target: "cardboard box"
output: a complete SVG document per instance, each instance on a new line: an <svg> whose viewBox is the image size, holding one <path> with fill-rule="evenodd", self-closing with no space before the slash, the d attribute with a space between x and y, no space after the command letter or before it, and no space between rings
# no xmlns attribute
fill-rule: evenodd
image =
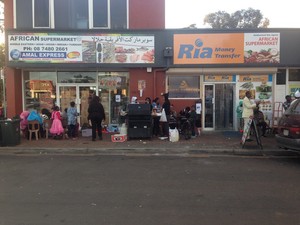
<svg viewBox="0 0 300 225"><path fill-rule="evenodd" d="M83 137L92 137L92 129L88 129L90 128L81 130L82 136Z"/></svg>
<svg viewBox="0 0 300 225"><path fill-rule="evenodd" d="M115 135L111 135L111 141L114 142L125 142L127 139L127 135L119 134L113 134Z"/></svg>

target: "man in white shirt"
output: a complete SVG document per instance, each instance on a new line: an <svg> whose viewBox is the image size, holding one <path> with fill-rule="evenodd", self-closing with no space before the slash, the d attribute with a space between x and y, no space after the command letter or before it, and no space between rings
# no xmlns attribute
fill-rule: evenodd
<svg viewBox="0 0 300 225"><path fill-rule="evenodd" d="M250 91L246 91L245 96L243 100L243 111L242 116L244 120L244 131L245 133L245 129L251 117L252 120L254 113L253 109L257 107L257 105L256 103L252 103L250 99L252 98L251 93ZM247 140L249 141L249 133L246 139Z"/></svg>

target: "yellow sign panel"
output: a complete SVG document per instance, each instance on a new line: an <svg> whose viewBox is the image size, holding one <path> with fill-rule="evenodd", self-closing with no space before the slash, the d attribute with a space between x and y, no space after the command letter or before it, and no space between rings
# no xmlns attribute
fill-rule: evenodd
<svg viewBox="0 0 300 225"><path fill-rule="evenodd" d="M268 75L240 75L239 78L239 82L258 82L267 83L268 81Z"/></svg>
<svg viewBox="0 0 300 225"><path fill-rule="evenodd" d="M204 77L204 81L207 82L233 82L233 76L231 75L205 75Z"/></svg>

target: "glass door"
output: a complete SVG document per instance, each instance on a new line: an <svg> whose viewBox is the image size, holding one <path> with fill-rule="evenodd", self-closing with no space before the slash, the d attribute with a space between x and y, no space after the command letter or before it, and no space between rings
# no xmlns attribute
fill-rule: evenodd
<svg viewBox="0 0 300 225"><path fill-rule="evenodd" d="M62 112L67 108L70 106L70 102L74 101L76 104L77 110L80 116L78 117L78 121L81 127L84 123L88 123L87 116L88 118L88 101L89 95L91 90L95 91L96 90L96 86L92 86L88 85L86 86L81 84L79 85L62 85L58 86L58 90L59 96L57 104L60 106Z"/></svg>
<svg viewBox="0 0 300 225"><path fill-rule="evenodd" d="M234 116L233 105L234 91L235 87L234 84L205 84L204 87L205 108L204 111L204 129L209 130L234 130L233 121Z"/></svg>
<svg viewBox="0 0 300 225"><path fill-rule="evenodd" d="M233 130L233 108L234 108L233 104L234 88L234 84L229 84L223 83L225 84L215 84L215 129L218 130Z"/></svg>
<svg viewBox="0 0 300 225"><path fill-rule="evenodd" d="M88 109L89 105L88 100L90 93L91 90L95 91L96 89L96 87L84 86L79 86L79 92L78 97L79 95L78 102L78 109L77 109L80 115L80 123L81 127L83 125L81 124L88 123Z"/></svg>
<svg viewBox="0 0 300 225"><path fill-rule="evenodd" d="M212 84L205 84L204 87L204 100L205 98L204 107L204 126L203 126L205 130L213 130L214 128L215 119L214 114L215 95L214 90L214 85Z"/></svg>
<svg viewBox="0 0 300 225"><path fill-rule="evenodd" d="M58 104L60 107L61 112L62 112L67 108L70 106L70 102L74 101L76 103L77 96L76 91L76 86L59 86L59 92Z"/></svg>

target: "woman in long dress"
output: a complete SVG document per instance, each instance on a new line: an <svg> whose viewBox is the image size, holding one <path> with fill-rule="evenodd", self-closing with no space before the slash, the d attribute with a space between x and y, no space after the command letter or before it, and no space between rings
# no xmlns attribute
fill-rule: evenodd
<svg viewBox="0 0 300 225"><path fill-rule="evenodd" d="M50 129L50 133L54 135L55 136L60 136L64 133L64 129L62 125L61 116L61 112L60 114L59 107L57 106L55 106L53 111L51 115L51 119L53 120L52 123L52 125Z"/></svg>

